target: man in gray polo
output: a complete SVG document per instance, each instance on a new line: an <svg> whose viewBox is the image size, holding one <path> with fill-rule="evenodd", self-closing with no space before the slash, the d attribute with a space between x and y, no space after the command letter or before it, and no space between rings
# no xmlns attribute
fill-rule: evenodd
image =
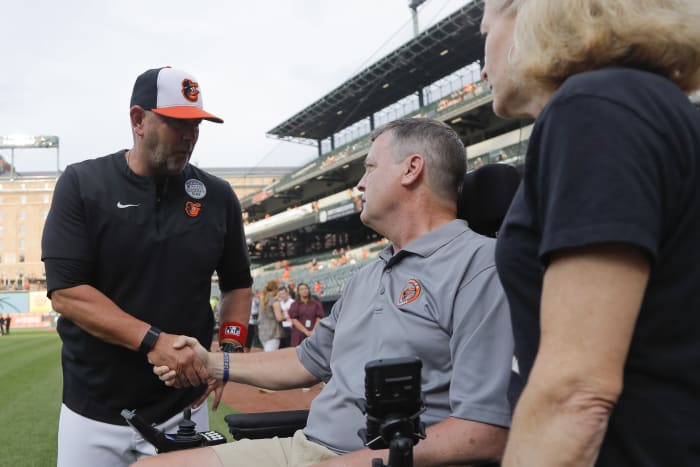
<svg viewBox="0 0 700 467"><path fill-rule="evenodd" d="M391 240L377 260L355 273L328 317L321 321L314 334L298 347L269 353L231 354L228 379L271 389L306 387L322 379L327 384L312 403L306 428L287 439L241 441L220 446L166 454L141 461L138 466L240 466L371 465L371 458L382 457L387 463L388 452L366 450L356 432L367 424L355 401L364 397L364 364L373 359L416 355L423 361L422 384L427 409L420 418L428 425L426 438L414 447L414 466L492 462L500 459L511 419L506 395L510 372L513 347L508 310L494 264L494 241L470 231L465 221L456 219L458 191L466 166L464 146L454 131L441 122L425 119L396 120L375 131L358 189L363 192L362 222ZM196 347L212 378L224 379L224 355L207 353L193 338L182 338L179 344ZM175 372L164 366L153 369L167 385L176 385Z"/></svg>

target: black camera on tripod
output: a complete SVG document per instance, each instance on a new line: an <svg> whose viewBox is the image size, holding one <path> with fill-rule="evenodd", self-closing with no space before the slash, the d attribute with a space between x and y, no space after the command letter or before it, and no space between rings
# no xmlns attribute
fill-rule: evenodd
<svg viewBox="0 0 700 467"><path fill-rule="evenodd" d="M399 358L372 360L365 365L365 400L359 401L360 408L366 416L367 422L366 429L359 430L358 434L370 449L390 449L388 467L413 467L413 446L426 437L424 424L420 420L420 414L426 410L421 390L421 377L422 361L416 357L401 357ZM384 467L382 459L374 459L371 467Z"/></svg>
<svg viewBox="0 0 700 467"><path fill-rule="evenodd" d="M191 409L188 408L183 411L183 419L179 424L177 432L168 434L147 423L144 419L131 410L123 409L121 413L128 423L142 435L144 439L153 445L158 453L161 453L185 449L223 444L227 442L225 436L216 431L195 432L196 423L191 420Z"/></svg>

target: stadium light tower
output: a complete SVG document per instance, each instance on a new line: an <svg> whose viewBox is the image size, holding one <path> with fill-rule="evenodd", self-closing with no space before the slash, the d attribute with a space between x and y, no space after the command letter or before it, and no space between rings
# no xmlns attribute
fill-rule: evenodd
<svg viewBox="0 0 700 467"><path fill-rule="evenodd" d="M419 34L418 15L417 10L418 6L419 6L427 0L409 0L409 8L412 10L413 26L414 37L417 37Z"/></svg>
<svg viewBox="0 0 700 467"><path fill-rule="evenodd" d="M14 150L17 148L56 148L56 167L57 173L60 172L59 167L59 140L58 136L48 136L44 135L34 136L13 134L15 135L0 136L0 149L11 149L11 159L10 163L11 169L11 178L14 178L15 174Z"/></svg>

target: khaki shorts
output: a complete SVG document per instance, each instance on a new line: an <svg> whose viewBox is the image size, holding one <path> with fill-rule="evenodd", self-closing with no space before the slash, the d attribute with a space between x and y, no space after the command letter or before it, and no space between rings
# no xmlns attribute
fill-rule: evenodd
<svg viewBox="0 0 700 467"><path fill-rule="evenodd" d="M333 451L321 445L308 440L300 429L290 438L278 438L255 440L244 439L239 441L211 447L219 458L225 467L304 467L313 465L338 456Z"/></svg>

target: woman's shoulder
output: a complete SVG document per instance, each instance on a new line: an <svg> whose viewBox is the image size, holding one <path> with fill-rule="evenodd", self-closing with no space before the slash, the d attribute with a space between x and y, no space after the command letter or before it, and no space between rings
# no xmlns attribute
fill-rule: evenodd
<svg viewBox="0 0 700 467"><path fill-rule="evenodd" d="M682 91L673 82L662 76L646 70L619 66L611 66L579 73L568 78L554 95L553 100L563 101L573 97L581 97L581 96L602 98L612 102L622 102L643 100L641 97L658 94L666 95L675 93L683 95Z"/></svg>

